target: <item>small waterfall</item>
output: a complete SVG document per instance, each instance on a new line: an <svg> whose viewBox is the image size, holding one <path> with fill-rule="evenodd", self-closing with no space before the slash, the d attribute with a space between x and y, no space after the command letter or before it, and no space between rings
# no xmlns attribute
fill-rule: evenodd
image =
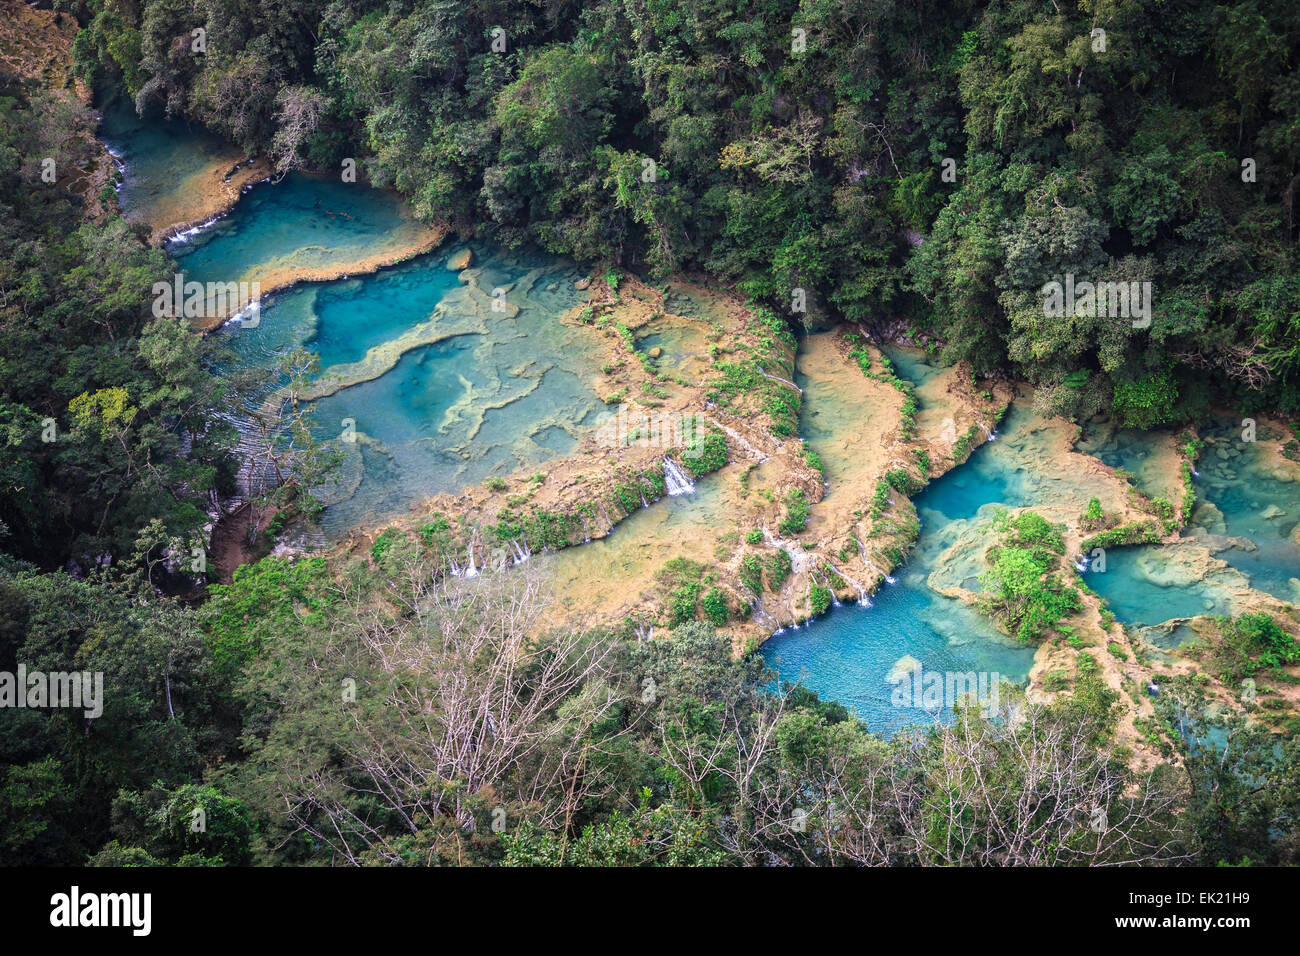
<svg viewBox="0 0 1300 956"><path fill-rule="evenodd" d="M776 624L776 621L762 608L760 600L756 599L752 606L754 609L753 613L755 620L765 621L771 624Z"/></svg>
<svg viewBox="0 0 1300 956"><path fill-rule="evenodd" d="M695 484L672 458L664 457L663 464L666 487L668 496L676 496L692 493L695 489Z"/></svg>
<svg viewBox="0 0 1300 956"><path fill-rule="evenodd" d="M475 564L474 547L472 541L467 547L468 559L468 563L464 571L464 576L468 578L476 577L479 572Z"/></svg>
<svg viewBox="0 0 1300 956"><path fill-rule="evenodd" d="M870 602L867 598L866 589L860 582L846 574L833 564L828 562L828 566L835 573L846 583L855 588L859 595L858 602L861 605L866 600L866 606L870 606Z"/></svg>
<svg viewBox="0 0 1300 956"><path fill-rule="evenodd" d="M813 573L819 583L827 589L831 594L834 608L842 606L835 592L835 588L831 586L827 578L820 573L814 571Z"/></svg>
<svg viewBox="0 0 1300 956"><path fill-rule="evenodd" d="M644 508L648 508L648 503L643 491L641 495L642 504Z"/></svg>
<svg viewBox="0 0 1300 956"><path fill-rule="evenodd" d="M896 583L896 578L880 570L869 560L864 557L863 560L864 564L871 570L881 575L883 579L886 583L891 585Z"/></svg>
<svg viewBox="0 0 1300 956"><path fill-rule="evenodd" d="M514 553L515 561L516 565L527 561L531 555L527 548L527 543L525 538L522 547L516 540L512 539L509 542Z"/></svg>

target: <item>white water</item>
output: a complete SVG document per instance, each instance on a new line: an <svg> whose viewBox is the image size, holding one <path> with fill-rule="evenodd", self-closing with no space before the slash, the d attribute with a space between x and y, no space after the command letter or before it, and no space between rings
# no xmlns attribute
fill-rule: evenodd
<svg viewBox="0 0 1300 956"><path fill-rule="evenodd" d="M695 491L695 484L672 458L666 456L663 460L666 487L668 496L677 496L691 493Z"/></svg>

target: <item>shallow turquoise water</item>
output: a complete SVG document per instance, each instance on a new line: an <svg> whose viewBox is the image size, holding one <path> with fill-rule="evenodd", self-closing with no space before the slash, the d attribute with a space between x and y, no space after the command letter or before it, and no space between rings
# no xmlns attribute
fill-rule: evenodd
<svg viewBox="0 0 1300 956"><path fill-rule="evenodd" d="M517 316L492 312L487 299L445 268L446 252L440 251L373 275L326 283L308 283L270 299L256 329L227 328L218 333L239 357L241 367L269 368L279 356L299 345L319 355L323 369L355 362L430 317L441 341L411 348L389 370L316 401L314 409L321 440L335 440L352 420L358 441L340 446L349 456L342 479L324 492L330 502L322 524L333 535L361 523L384 520L435 494L456 490L569 453L605 406L590 384L600 375L584 330L559 324L558 315L579 302L573 282L579 271L568 261L538 253L514 254L476 243L475 281L487 289L505 289L507 301L521 308ZM268 377L265 395L284 383Z"/></svg>
<svg viewBox="0 0 1300 956"><path fill-rule="evenodd" d="M988 521L997 507L1029 507L1048 503L1052 490L1017 441L1032 415L1014 405L1001 426L1000 439L980 447L966 463L934 482L914 500L922 523L919 538L895 585L881 587L871 607L838 608L801 629L781 632L763 645L762 654L786 680L800 679L824 697L852 706L873 729L889 731L909 723L950 715L948 707L927 715L895 707L890 701L894 688L885 678L903 654L920 660L926 671L993 670L1021 682L1032 664L1032 649L1011 644L972 609L929 588L926 578L942 554L972 521ZM1300 559L1287 536L1300 513L1300 482L1281 482L1252 466L1258 449L1251 447L1234 459L1235 478L1223 479L1223 468L1204 462L1197 489L1224 511L1227 534L1248 537L1259 547L1254 553L1232 548L1217 555L1251 576L1256 586L1285 597L1290 578L1300 573ZM1085 582L1106 599L1119 620L1135 628L1203 614L1234 614L1219 581L1167 585L1160 576L1168 551L1158 545L1107 549L1105 572L1086 571ZM1139 465L1151 451L1139 434L1127 433L1113 465ZM911 352L889 352L900 375L932 376L934 368ZM957 585L979 591L976 567ZM1265 520L1260 515L1272 503L1287 515ZM1169 646L1188 636L1184 629L1157 641Z"/></svg>
<svg viewBox="0 0 1300 956"><path fill-rule="evenodd" d="M459 286L456 274L439 266L440 255L429 256L432 261L396 267L370 277L332 282L319 286L314 305L319 321L307 345L320 357L322 367L360 361L371 348L395 338L419 320L431 315L446 295Z"/></svg>
<svg viewBox="0 0 1300 956"><path fill-rule="evenodd" d="M268 285L305 272L330 273L362 260L392 257L427 240L427 233L396 195L330 176L292 174L280 182L259 184L247 191L230 214L167 245L188 279L203 282L262 281L265 298L257 325L227 324L215 334L234 356L227 368L267 372L243 409L231 409L247 457L262 441L246 412L260 408L287 382L270 371L283 356L300 347L317 354L323 373L348 384L313 404L317 438L345 452L343 471L319 492L328 503L323 522L330 535L401 513L425 498L527 468L571 452L605 407L594 388L601 374L589 330L562 325L557 318L582 298L574 284L583 274L572 262L553 256L475 244L473 267L458 274L445 268L452 245L376 273L321 282L304 282L270 295ZM215 160L230 158L232 149L215 138L178 124L138 119L128 102L109 103L101 133L126 164L122 201L129 214L175 208L190 175L210 175ZM259 485L258 475L243 476L248 488ZM339 440L355 430L355 441Z"/></svg>
<svg viewBox="0 0 1300 956"><path fill-rule="evenodd" d="M326 271L397 247L394 237L413 235L415 227L397 196L354 183L343 183L337 178L294 173L277 184L263 183L250 189L230 213L192 237L169 244L169 249L189 278L202 282L261 281L265 285L272 274L299 269Z"/></svg>
<svg viewBox="0 0 1300 956"><path fill-rule="evenodd" d="M1259 444L1241 441L1240 418L1231 423L1221 422L1201 432L1219 441L1207 445L1198 464L1198 475L1194 477L1198 498L1212 503L1223 514L1224 529L1213 529L1230 537L1245 538L1256 546L1253 551L1232 547L1216 555L1251 578L1252 587L1287 601L1300 601L1300 595L1291 580L1300 576L1300 547L1293 538L1300 516L1300 467L1282 463L1277 471L1264 467L1265 460ZM1221 447L1228 456L1226 460L1217 453Z"/></svg>
<svg viewBox="0 0 1300 956"><path fill-rule="evenodd" d="M1281 465L1281 475L1297 480L1285 481L1267 467L1259 444L1240 441L1239 422L1219 423L1200 429L1204 436L1218 440L1208 443L1193 479L1199 501L1209 502L1220 512L1221 520L1201 512L1185 535L1209 534L1222 538L1241 539L1225 548L1215 547L1215 555L1248 577L1251 587L1290 602L1300 596L1291 580L1300 575L1300 547L1291 539L1300 516L1300 470ZM1215 580L1161 586L1160 569L1169 549L1159 546L1108 549L1106 553L1106 573L1087 573L1087 583L1107 600L1119 619L1130 625L1152 625L1178 617L1235 612ZM1134 462L1138 457L1130 451L1127 461ZM1141 442L1129 439L1130 448Z"/></svg>
<svg viewBox="0 0 1300 956"><path fill-rule="evenodd" d="M1157 470L1158 461L1152 456L1156 446L1154 437L1162 432L1144 432L1134 429L1116 429L1105 422L1095 421L1086 425L1082 436L1076 447L1081 452L1097 458L1109 466L1125 471L1134 476L1134 483L1140 490L1153 497L1166 495L1169 488L1176 486L1181 479L1178 475L1160 475Z"/></svg>
<svg viewBox="0 0 1300 956"><path fill-rule="evenodd" d="M798 629L788 629L769 638L760 651L783 680L798 680L824 697L853 708L872 730L889 733L905 726L952 718L951 700L926 710L911 695L903 694L904 707L895 705L897 685L886 678L905 655L921 662L923 672L994 673L1015 684L1025 684L1035 650L1010 640L973 609L930 588L926 579L938 556L952 545L969 520L988 520L997 505L1016 507L1031 503L1024 474L998 440L978 448L967 463L932 483L914 499L922 528L906 564L894 572L898 583L881 585L870 607L854 605L840 607ZM918 362L890 354L900 375L934 375L942 369ZM1003 426L1003 437L1012 436L1029 415L1013 408ZM977 580L960 582L972 590L978 590Z"/></svg>
<svg viewBox="0 0 1300 956"><path fill-rule="evenodd" d="M1205 582L1196 582L1189 585L1173 584L1165 587L1143 574L1143 565L1149 563L1159 566L1164 549L1160 546L1134 546L1108 549L1105 554L1106 568L1104 574L1089 570L1084 575L1084 580L1094 591L1107 600L1112 611L1121 622L1135 626L1155 625L1175 618L1192 617L1203 614L1225 614L1231 612L1231 606L1217 589Z"/></svg>
<svg viewBox="0 0 1300 956"><path fill-rule="evenodd" d="M884 346L882 351L900 377L920 387L942 372L945 368L936 359L929 356L921 349L891 346Z"/></svg>
<svg viewBox="0 0 1300 956"><path fill-rule="evenodd" d="M152 207L169 202L190 177L210 168L215 163L237 163L243 155L206 130L180 121L165 121L159 118L142 119L136 115L133 104L122 94L108 100L103 106L99 137L123 164L123 177L117 194L127 221L140 220Z"/></svg>

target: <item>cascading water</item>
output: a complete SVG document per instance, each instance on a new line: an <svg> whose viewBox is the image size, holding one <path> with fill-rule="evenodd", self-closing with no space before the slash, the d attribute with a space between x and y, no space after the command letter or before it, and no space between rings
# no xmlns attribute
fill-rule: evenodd
<svg viewBox="0 0 1300 956"><path fill-rule="evenodd" d="M874 730L887 733L902 726L933 720L934 715L895 704L889 676L907 655L924 662L926 670L998 674L1014 682L1024 682L1032 664L1033 650L1012 643L974 609L928 586L929 572L960 531L983 505L996 503L1016 507L1030 503L1022 493L1022 463L1017 457L1020 432L1013 414L1004 429L1007 440L991 450L977 449L969 462L933 482L914 498L922 531L911 557L893 574L886 574L868 557L870 540L857 527L848 531L858 546L857 560L870 571L867 580L897 585L868 596L865 589L828 561L825 565L858 592L858 604L833 610L799 630L779 628L762 647L762 653L785 680L801 679L824 698L849 706ZM981 514L981 520L991 519L991 509Z"/></svg>
<svg viewBox="0 0 1300 956"><path fill-rule="evenodd" d="M693 493L695 489L695 484L686 474L682 468L670 457L664 457L663 462L666 488L668 496L676 496Z"/></svg>

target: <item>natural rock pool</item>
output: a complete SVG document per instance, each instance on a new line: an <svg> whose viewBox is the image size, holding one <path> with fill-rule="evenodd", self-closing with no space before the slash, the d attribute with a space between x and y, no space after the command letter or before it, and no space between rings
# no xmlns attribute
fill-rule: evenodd
<svg viewBox="0 0 1300 956"><path fill-rule="evenodd" d="M560 314L579 302L573 283L581 273L569 262L535 253L515 254L476 244L476 265L459 273L446 269L446 252L433 253L373 275L299 286L271 300L253 330L232 325L218 332L245 367L270 369L280 356L300 346L319 356L322 368L315 414L322 440L338 437L352 425L357 440L339 444L347 454L342 477L329 488L323 526L330 535L380 522L437 493L457 491L487 478L537 466L572 450L605 406L591 385L600 370L580 341L586 331L556 321ZM499 289L510 310L495 311L490 291ZM268 393L285 383L268 380Z"/></svg>
<svg viewBox="0 0 1300 956"><path fill-rule="evenodd" d="M485 243L453 244L411 257L438 238L389 193L320 176L293 175L250 188L229 214L170 242L169 249L189 278L289 286L267 298L254 328L230 323L215 333L234 356L234 368L265 371L263 387L231 415L245 428L246 448L257 440L245 416L286 385L272 370L283 356L300 347L317 355L322 371L308 388L323 441L351 430L342 475L325 489L324 531L332 536L382 523L432 496L546 464L573 452L606 408L600 393L602 355L588 328L557 319L586 300L575 284L587 273L568 260L534 251L513 252ZM1176 500L1182 489L1173 432L1117 430L1103 422L1088 424L1075 447L1067 423L1041 418L1022 395L993 439L913 498L921 531L905 562L871 599L843 606L801 627L782 626L761 651L779 673L855 710L875 730L951 717L951 704L898 703L897 687L917 666L926 672L985 673L1023 686L1034 663L1034 650L1008 639L967 602L977 591L996 509L1032 507L1059 525L1075 525L1090 497L1098 496L1108 513L1124 509L1125 484L1099 463L1126 470L1146 494ZM1183 621L1204 614L1239 613L1251 587L1285 600L1300 599L1300 468L1235 437L1238 425L1226 420L1201 431L1208 440L1194 483L1201 502L1183 540L1171 545L1113 548L1084 578L1124 623L1138 628L1174 621L1162 643L1173 645L1191 633ZM699 533L744 509L736 467L702 480L694 491L630 515L610 536L546 559L567 614L588 614L593 583L637 597L669 558L715 561L719 537ZM823 335L805 338L795 374L803 394L799 433L826 463L826 508L852 508L867 487L862 474L880 432L896 426L896 406L879 407L856 366L840 362ZM209 137L165 124L140 122L118 110L105 116L104 136L127 165L120 197L127 214L156 225L185 220L198 207L186 204L187 191L209 189L215 172L241 159ZM699 317L698 325L657 317L636 331L636 345L667 370L690 380L709 373L708 353L720 327L711 302L683 287L665 292L676 316ZM944 430L945 369L918 349L886 348L894 369L916 386L917 425L923 434ZM449 260L469 252L468 267L448 269ZM758 603L754 617L777 624ZM761 485L770 466L753 471Z"/></svg>
<svg viewBox="0 0 1300 956"><path fill-rule="evenodd" d="M844 605L800 628L784 628L762 645L762 654L784 680L799 680L823 697L853 708L870 727L881 732L952 716L950 702L926 711L909 697L905 707L894 706L897 679L918 661L925 672L992 672L1015 684L1024 684L1033 662L1034 649L1014 643L960 599L942 594L929 585L931 568L971 522L990 518L995 507L1029 505L1025 476L1007 450L1027 416L1013 410L998 440L982 445L965 464L932 483L914 498L921 530L905 565L893 571L894 583L883 586L868 604ZM890 349L891 358L901 374L917 376L922 386L938 368L919 374L924 361Z"/></svg>

